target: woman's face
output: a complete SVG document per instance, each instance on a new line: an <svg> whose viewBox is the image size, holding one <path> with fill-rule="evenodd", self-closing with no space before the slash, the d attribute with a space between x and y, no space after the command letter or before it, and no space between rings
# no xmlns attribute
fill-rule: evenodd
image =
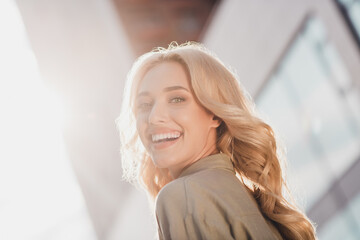
<svg viewBox="0 0 360 240"><path fill-rule="evenodd" d="M220 123L214 116L197 103L189 85L189 81L183 66L176 62L165 62L159 64L152 68L146 73L139 86L135 103L135 108L137 127L142 143L151 157L155 165L160 168L168 168L175 179L185 167L202 158L216 152L216 129Z"/></svg>

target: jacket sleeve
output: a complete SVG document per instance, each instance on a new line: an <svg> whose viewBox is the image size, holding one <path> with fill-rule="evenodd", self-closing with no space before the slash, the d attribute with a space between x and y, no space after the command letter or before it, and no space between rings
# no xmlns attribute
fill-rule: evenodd
<svg viewBox="0 0 360 240"><path fill-rule="evenodd" d="M171 182L162 189L159 193L157 197L155 207L159 238L161 240L165 240L169 239L178 240L189 239L188 234L185 223L185 217L187 212L186 207L186 193L184 187L179 184L175 182Z"/></svg>
<svg viewBox="0 0 360 240"><path fill-rule="evenodd" d="M187 190L184 183L179 184L177 183L165 187L159 194L156 203L156 215L158 226L159 239L169 240L200 239L245 239L251 239L245 226L239 221L231 221L223 211L220 206L201 194L198 195L192 191ZM191 192L191 196L188 196L189 192Z"/></svg>

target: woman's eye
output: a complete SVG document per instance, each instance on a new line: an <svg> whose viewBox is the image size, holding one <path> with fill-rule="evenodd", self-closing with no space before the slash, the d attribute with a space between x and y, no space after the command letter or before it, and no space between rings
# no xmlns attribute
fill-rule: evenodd
<svg viewBox="0 0 360 240"><path fill-rule="evenodd" d="M139 103L137 107L139 109L145 109L151 107L151 103L147 102L142 102L144 103Z"/></svg>
<svg viewBox="0 0 360 240"><path fill-rule="evenodd" d="M169 101L172 103L179 103L185 101L185 99L181 97L177 97L173 98Z"/></svg>

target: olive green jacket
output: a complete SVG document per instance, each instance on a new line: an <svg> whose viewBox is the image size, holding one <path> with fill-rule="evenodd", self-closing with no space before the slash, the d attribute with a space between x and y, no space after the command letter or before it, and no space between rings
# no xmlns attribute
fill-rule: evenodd
<svg viewBox="0 0 360 240"><path fill-rule="evenodd" d="M255 200L236 176L231 160L224 154L220 153L203 158L194 163L185 169L178 178L166 185L159 193L156 200L156 214L158 225L159 238L167 240L206 239L206 240L235 239L282 239L280 234L270 221L265 219L262 215Z"/></svg>

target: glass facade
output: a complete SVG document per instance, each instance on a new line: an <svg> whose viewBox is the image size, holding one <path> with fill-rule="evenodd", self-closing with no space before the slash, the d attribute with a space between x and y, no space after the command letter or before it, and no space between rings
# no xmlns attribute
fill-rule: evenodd
<svg viewBox="0 0 360 240"><path fill-rule="evenodd" d="M261 115L276 131L286 147L288 166L286 174L290 189L295 189L295 198L311 217L314 206L322 205L318 202L331 191L334 185L338 184L351 167L360 159L360 97L359 90L355 86L355 80L350 77L336 50L327 37L325 27L319 19L309 18L283 59L256 99L258 109ZM320 211L314 213L320 239L354 239L360 237L360 224L359 220L360 212L360 187L358 187L356 197L339 196L344 201L337 201L337 194L341 196L342 189L332 196L335 204L333 217L325 220ZM346 234L347 238L338 238ZM332 235L331 231L339 231ZM340 204L349 204L344 207Z"/></svg>
<svg viewBox="0 0 360 240"><path fill-rule="evenodd" d="M360 39L360 0L337 0L337 1L340 5L341 9L343 9L343 10L350 22L357 35L357 39Z"/></svg>
<svg viewBox="0 0 360 240"><path fill-rule="evenodd" d="M360 193L354 198L353 198L349 205L346 206L343 210L338 212L338 214L327 222L325 224L322 231L320 232L319 237L321 239L342 239L355 240L359 239L360 235Z"/></svg>

